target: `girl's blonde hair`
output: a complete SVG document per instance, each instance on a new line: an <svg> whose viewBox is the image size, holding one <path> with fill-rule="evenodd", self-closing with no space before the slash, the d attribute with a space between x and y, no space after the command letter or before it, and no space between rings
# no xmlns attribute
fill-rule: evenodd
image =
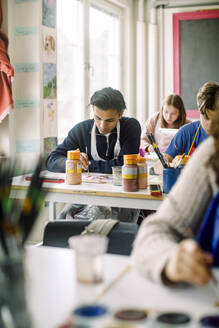
<svg viewBox="0 0 219 328"><path fill-rule="evenodd" d="M186 111L182 99L179 95L175 94L171 94L165 98L163 102L162 109L161 107L160 114L161 126L162 128L166 128L168 125L163 116L163 109L164 105L172 105L178 109L179 111L179 116L177 120L174 123L175 128L179 128L186 123Z"/></svg>

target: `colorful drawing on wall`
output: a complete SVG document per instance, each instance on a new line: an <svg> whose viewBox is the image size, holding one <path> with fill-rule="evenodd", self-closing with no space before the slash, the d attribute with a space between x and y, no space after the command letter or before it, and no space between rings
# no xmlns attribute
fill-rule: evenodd
<svg viewBox="0 0 219 328"><path fill-rule="evenodd" d="M54 99L56 98L56 64L50 63L44 63L43 66L43 98Z"/></svg>
<svg viewBox="0 0 219 328"><path fill-rule="evenodd" d="M44 138L44 154L45 160L51 152L56 149L57 145L57 137L47 137L49 138Z"/></svg>
<svg viewBox="0 0 219 328"><path fill-rule="evenodd" d="M56 101L54 100L45 100L43 101L44 103L44 135L45 137L49 137L56 136L57 134L57 116L56 105Z"/></svg>
<svg viewBox="0 0 219 328"><path fill-rule="evenodd" d="M56 61L56 30L50 28L44 27L42 37L43 35L43 60L44 62L55 63Z"/></svg>
<svg viewBox="0 0 219 328"><path fill-rule="evenodd" d="M55 28L56 26L56 0L43 0L42 11L42 25L46 25L44 26Z"/></svg>

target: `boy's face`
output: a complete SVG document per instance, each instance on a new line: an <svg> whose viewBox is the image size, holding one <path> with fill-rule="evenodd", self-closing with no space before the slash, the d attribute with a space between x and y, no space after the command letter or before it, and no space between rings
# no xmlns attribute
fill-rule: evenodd
<svg viewBox="0 0 219 328"><path fill-rule="evenodd" d="M200 118L201 124L203 128L207 134L210 134L210 128L212 120L215 114L215 111L208 109L207 108L206 112L208 119L202 114L200 114Z"/></svg>
<svg viewBox="0 0 219 328"><path fill-rule="evenodd" d="M100 133L104 135L109 133L114 129L117 124L118 120L122 117L123 113L119 114L118 113L116 110L112 109L110 109L104 110L95 106L93 106L94 119L97 127Z"/></svg>

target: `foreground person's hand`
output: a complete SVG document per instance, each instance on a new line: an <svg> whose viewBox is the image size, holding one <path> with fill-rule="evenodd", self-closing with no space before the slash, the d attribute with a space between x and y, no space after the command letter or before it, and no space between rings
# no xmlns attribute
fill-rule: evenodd
<svg viewBox="0 0 219 328"><path fill-rule="evenodd" d="M186 239L180 243L173 253L169 259L164 269L164 274L170 281L175 282L184 282L193 284L198 285L204 285L208 283L212 276L210 270L210 266L213 260L212 256L202 251L198 244L194 241L190 239Z"/></svg>

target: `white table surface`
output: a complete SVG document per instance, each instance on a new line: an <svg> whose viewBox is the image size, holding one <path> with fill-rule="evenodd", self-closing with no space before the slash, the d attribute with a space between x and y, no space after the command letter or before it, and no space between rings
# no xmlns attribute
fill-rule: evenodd
<svg viewBox="0 0 219 328"><path fill-rule="evenodd" d="M55 217L55 212L54 205L56 202L97 205L104 206L108 206L130 208L143 209L156 210L159 206L163 198L162 196L156 197L150 195L149 189L142 190L135 192L124 192L122 186L114 186L109 178L109 183L102 184L83 182L79 185L68 185L64 183L43 183L43 187L48 190L45 200L49 202L50 207L49 218L52 221ZM18 176L13 178L11 194L12 198L24 199L30 182L25 180L25 176ZM46 170L43 175L56 178L59 177L65 179L65 173L53 173ZM151 183L157 183L157 178L155 175Z"/></svg>
<svg viewBox="0 0 219 328"><path fill-rule="evenodd" d="M85 285L77 283L74 262L74 251L67 249L49 247L28 247L26 253L26 261L27 287L28 302L34 319L34 328L57 328L69 315L73 308L81 304L92 302L105 286L123 270L129 263L129 257L109 254L105 255L105 277L103 283L95 285ZM151 310L150 315L153 315L160 311L175 311L186 312L192 316L194 323L200 316L212 313L218 313L218 308L214 307L217 300L216 287L210 282L208 286L198 288L194 287L182 289L172 289L154 284L142 277L133 269L125 276L99 300L99 303L106 305L112 313L120 309L127 307L132 307ZM215 271L216 276L219 277L219 272Z"/></svg>

